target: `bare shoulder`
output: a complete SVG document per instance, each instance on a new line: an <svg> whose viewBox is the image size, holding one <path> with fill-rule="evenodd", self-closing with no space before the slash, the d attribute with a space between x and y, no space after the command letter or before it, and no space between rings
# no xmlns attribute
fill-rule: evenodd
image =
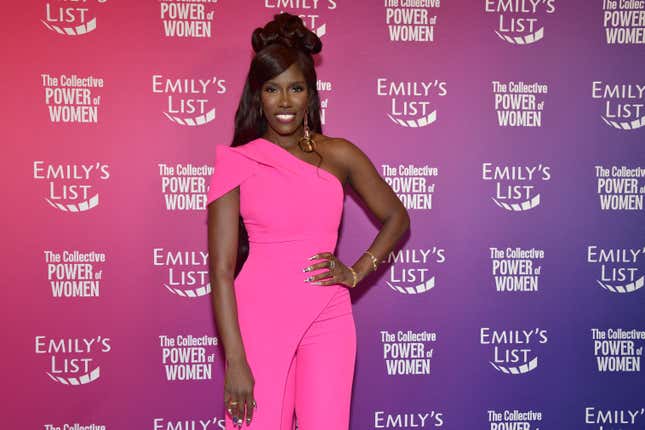
<svg viewBox="0 0 645 430"><path fill-rule="evenodd" d="M349 169L357 164L368 162L369 164L369 160L365 154L360 148L350 141L344 138L336 137L331 137L320 134L314 136L319 143L319 148L324 151L324 155L328 156L336 164L342 166L346 169Z"/></svg>

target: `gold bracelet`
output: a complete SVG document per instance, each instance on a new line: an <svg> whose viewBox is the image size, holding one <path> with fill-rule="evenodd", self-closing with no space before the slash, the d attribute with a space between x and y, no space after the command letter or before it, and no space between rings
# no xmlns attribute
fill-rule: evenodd
<svg viewBox="0 0 645 430"><path fill-rule="evenodd" d="M349 269L352 273L353 279L353 283L351 287L349 288L354 288L356 286L357 280L357 275L354 269L350 266L348 266Z"/></svg>
<svg viewBox="0 0 645 430"><path fill-rule="evenodd" d="M372 263L373 271L376 271L377 269L378 261L376 257L369 251L365 251L366 255L367 253L371 259Z"/></svg>

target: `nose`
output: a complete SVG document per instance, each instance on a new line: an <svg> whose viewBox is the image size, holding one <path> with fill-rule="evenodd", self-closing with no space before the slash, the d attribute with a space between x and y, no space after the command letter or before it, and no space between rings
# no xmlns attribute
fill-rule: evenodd
<svg viewBox="0 0 645 430"><path fill-rule="evenodd" d="M281 94L279 104L282 107L289 107L291 104L290 94L289 94L288 90L285 90L281 92Z"/></svg>

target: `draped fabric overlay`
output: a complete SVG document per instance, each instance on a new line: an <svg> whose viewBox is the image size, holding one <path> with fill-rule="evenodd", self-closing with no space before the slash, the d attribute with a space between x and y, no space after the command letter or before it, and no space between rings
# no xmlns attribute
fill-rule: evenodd
<svg viewBox="0 0 645 430"><path fill-rule="evenodd" d="M355 429L639 429L645 426L645 370L641 367L645 342L645 54L645 3L625 0L464 1L350 0L72 1L38 0L5 4L2 79L4 224L3 269L3 422L11 428L212 430L224 428L223 353L211 310L206 224L206 203L239 185L240 209L258 254L249 264L274 264L261 292L268 295L284 267L300 265L300 252L331 249L349 266L371 245L380 225L351 185L262 139L231 148L234 117L251 57L250 33L282 10L297 14L323 40L323 51L316 59L324 135L348 139L362 150L409 211L412 228L379 268L350 292L358 340L350 428ZM262 333L273 350L292 340L271 327L306 308L283 309L272 318L264 305L270 295L253 305L268 316ZM287 246L309 244L295 252L266 252L277 237ZM312 242L310 232L325 232L332 241ZM285 187L280 194L265 178L270 176ZM278 218L274 225L262 222L267 212ZM242 277L238 294L252 283ZM293 191L296 184L317 192Z"/></svg>

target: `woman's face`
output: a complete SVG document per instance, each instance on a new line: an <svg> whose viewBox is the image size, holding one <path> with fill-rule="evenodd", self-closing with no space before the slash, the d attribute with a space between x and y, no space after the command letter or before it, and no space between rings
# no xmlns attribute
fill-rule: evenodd
<svg viewBox="0 0 645 430"><path fill-rule="evenodd" d="M296 63L277 76L264 83L261 89L261 101L263 113L269 125L267 132L268 135L290 136L296 134L299 138L303 133L304 112L307 105L309 91L304 76Z"/></svg>

